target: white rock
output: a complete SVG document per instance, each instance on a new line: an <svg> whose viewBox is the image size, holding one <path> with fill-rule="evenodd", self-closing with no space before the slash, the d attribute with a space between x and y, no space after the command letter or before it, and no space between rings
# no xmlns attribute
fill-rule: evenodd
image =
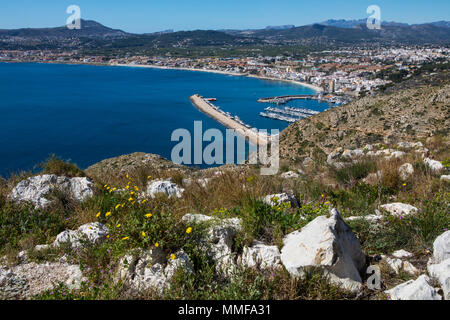
<svg viewBox="0 0 450 320"><path fill-rule="evenodd" d="M343 218L348 221L362 220L366 220L370 222L374 222L374 223L378 222L383 219L383 215L373 214L372 215L358 216L354 216L346 218Z"/></svg>
<svg viewBox="0 0 450 320"><path fill-rule="evenodd" d="M299 178L299 174L295 173L297 172L290 171L288 172L282 173L281 176L282 178L287 179L295 179Z"/></svg>
<svg viewBox="0 0 450 320"><path fill-rule="evenodd" d="M442 300L442 298L436 291L433 287L428 284L430 280L428 276L422 275L416 280L411 280L397 286L391 289L384 292L389 296L391 300Z"/></svg>
<svg viewBox="0 0 450 320"><path fill-rule="evenodd" d="M165 194L170 197L174 196L178 198L181 198L185 190L169 180L159 180L151 183L147 186L146 195L153 198L158 194Z"/></svg>
<svg viewBox="0 0 450 320"><path fill-rule="evenodd" d="M386 261L387 263L392 270L394 270L395 273L398 274L400 270L401 270L403 265L403 261L400 259L392 259L388 257L387 256Z"/></svg>
<svg viewBox="0 0 450 320"><path fill-rule="evenodd" d="M403 261L402 268L405 272L411 275L415 275L419 274L419 271L413 264L408 261Z"/></svg>
<svg viewBox="0 0 450 320"><path fill-rule="evenodd" d="M309 267L320 267L324 273L329 276L332 282L340 285L347 290L356 291L361 289L361 281L360 273L364 268L366 259L364 254L361 250L360 242L347 224L342 219L338 211L333 208L330 219L323 216L318 217L313 221L307 225L300 231L296 231L286 236L283 241L284 245L281 252L281 260L288 272L295 276L303 276L305 269Z"/></svg>
<svg viewBox="0 0 450 320"><path fill-rule="evenodd" d="M442 175L440 179L442 181L450 182L450 175Z"/></svg>
<svg viewBox="0 0 450 320"><path fill-rule="evenodd" d="M363 156L364 156L364 151L361 149L357 149L353 150L344 150L344 151L341 156L343 158L347 160L354 160L359 158Z"/></svg>
<svg viewBox="0 0 450 320"><path fill-rule="evenodd" d="M393 158L401 158L405 156L406 154L405 152L399 151L394 151L389 155L385 157L385 159L389 160Z"/></svg>
<svg viewBox="0 0 450 320"><path fill-rule="evenodd" d="M263 243L259 242L254 242L251 247L244 247L242 257L242 262L241 262L243 266L248 268L271 269L275 269L281 267L280 253L277 246L268 246Z"/></svg>
<svg viewBox="0 0 450 320"><path fill-rule="evenodd" d="M313 164L314 162L315 161L311 158L309 157L306 157L302 163L303 166L306 167L307 167Z"/></svg>
<svg viewBox="0 0 450 320"><path fill-rule="evenodd" d="M424 161L424 162L433 172L438 173L439 173L444 170L444 167L441 162L434 160L433 160L429 158L425 158Z"/></svg>
<svg viewBox="0 0 450 320"><path fill-rule="evenodd" d="M2 266L0 266L0 299L3 300L18 299L22 299L28 296L29 285L28 281L25 277L15 274L12 270Z"/></svg>
<svg viewBox="0 0 450 320"><path fill-rule="evenodd" d="M119 264L119 276L130 289L135 293L140 293L152 289L161 294L170 286L170 281L179 269L187 273L193 272L192 264L188 256L181 250L175 253L175 259L167 261L164 252L161 248L155 248L151 250L140 254L136 257L128 255L122 258Z"/></svg>
<svg viewBox="0 0 450 320"><path fill-rule="evenodd" d="M273 206L277 206L283 203L290 203L292 207L297 207L299 206L297 200L292 196L286 193L280 193L282 194L277 194L269 195L265 196L263 200L264 203L273 207Z"/></svg>
<svg viewBox="0 0 450 320"><path fill-rule="evenodd" d="M83 201L89 197L92 197L94 186L92 182L86 178L77 178L59 177L55 175L42 175L38 176L35 176L19 182L9 195L9 199L13 201L24 202L32 202L36 208L49 206L50 202L46 197L54 190L60 190L69 194L74 199L78 201Z"/></svg>
<svg viewBox="0 0 450 320"><path fill-rule="evenodd" d="M67 230L57 235L53 245L57 247L65 244L69 244L73 248L81 247L83 245L83 241L87 241L93 244L98 244L105 240L108 233L109 232L107 227L98 222L94 222L96 223L91 223L80 226L77 230Z"/></svg>
<svg viewBox="0 0 450 320"><path fill-rule="evenodd" d="M235 269L234 255L232 251L233 240L237 232L242 229L242 222L239 218L220 219L198 214L186 214L182 219L185 223L190 224L205 222L210 222L211 224L208 228L206 238L201 240L201 248L216 262L216 269L220 274L230 275Z"/></svg>
<svg viewBox="0 0 450 320"><path fill-rule="evenodd" d="M401 180L404 181L408 180L414 173L414 169L411 163L406 163L401 166L400 166L398 170L400 177Z"/></svg>
<svg viewBox="0 0 450 320"><path fill-rule="evenodd" d="M399 259L405 258L409 258L413 256L413 254L405 250L401 249L402 250L398 250L394 252L393 252L392 256L394 256L396 258L401 258Z"/></svg>
<svg viewBox="0 0 450 320"><path fill-rule="evenodd" d="M450 258L441 262L440 264L428 265L428 272L431 277L436 278L439 282L444 293L444 296L445 300L449 300L450 298L449 294L450 290Z"/></svg>
<svg viewBox="0 0 450 320"><path fill-rule="evenodd" d="M32 262L33 263L21 264L11 269L11 272L21 279L25 279L28 285L26 292L23 292L22 298L26 298L31 297L44 291L52 289L56 285L62 283L70 289L79 289L82 282L87 280L83 275L78 265L72 265L60 262L50 262L39 264Z"/></svg>
<svg viewBox="0 0 450 320"><path fill-rule="evenodd" d="M390 204L386 204L381 206L381 208L385 210L395 216L404 216L412 214L417 212L418 210L417 208L411 205L402 203L392 203Z"/></svg>
<svg viewBox="0 0 450 320"><path fill-rule="evenodd" d="M424 145L420 142L413 143L409 142L400 142L399 144L398 142L398 147L406 149L410 149L414 148L415 149L424 147L422 146Z"/></svg>
<svg viewBox="0 0 450 320"><path fill-rule="evenodd" d="M433 244L433 257L431 260L431 264L438 264L450 258L450 230L445 232L438 237L436 239Z"/></svg>

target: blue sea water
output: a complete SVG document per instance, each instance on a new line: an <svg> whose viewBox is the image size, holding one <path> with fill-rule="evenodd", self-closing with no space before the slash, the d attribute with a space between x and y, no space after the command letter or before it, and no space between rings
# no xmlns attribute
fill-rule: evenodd
<svg viewBox="0 0 450 320"><path fill-rule="evenodd" d="M313 89L290 83L201 72L144 68L73 65L0 63L0 175L7 176L13 172L30 169L53 154L75 163L84 168L104 159L134 152L157 153L170 160L172 148L179 142L171 142L171 134L175 129L184 128L193 132L194 121L202 121L203 129L216 128L224 132L226 128L199 111L191 104L189 97L196 93L204 96L218 98L216 104L226 111L238 116L246 123L259 129L285 129L288 124L282 121L263 118L258 115L267 105L256 102L262 97L291 94L314 94ZM306 107L320 111L329 108L327 104L314 101L295 101L292 105Z"/></svg>

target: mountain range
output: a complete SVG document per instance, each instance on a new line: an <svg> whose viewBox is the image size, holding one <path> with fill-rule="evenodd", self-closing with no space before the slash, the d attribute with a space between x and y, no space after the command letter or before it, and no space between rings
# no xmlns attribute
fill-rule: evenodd
<svg viewBox="0 0 450 320"><path fill-rule="evenodd" d="M206 46L213 46L282 45L306 45L310 44L329 45L378 44L450 44L450 22L446 21L412 25L394 22L383 22L381 30L370 30L366 27L365 20L329 20L316 24L297 27L293 25L271 26L262 29L244 30L202 30L173 32L173 30L142 34L133 34L120 30L107 27L95 21L89 20L81 20L81 30L70 30L64 26L53 28L26 28L10 30L0 29L0 49L22 49L84 46L116 48L180 48Z"/></svg>

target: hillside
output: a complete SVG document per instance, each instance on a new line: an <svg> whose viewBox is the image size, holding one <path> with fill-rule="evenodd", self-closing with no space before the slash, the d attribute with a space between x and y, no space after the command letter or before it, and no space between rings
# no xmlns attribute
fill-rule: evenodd
<svg viewBox="0 0 450 320"><path fill-rule="evenodd" d="M337 107L313 117L293 124L283 131L280 146L281 157L286 160L299 162L306 157L315 157L329 153L338 147L347 148L359 148L368 143L394 143L400 141L422 140L435 135L448 135L450 126L450 82L445 77L439 81L423 84L424 79L418 83L411 79L409 84L401 84L385 93L363 98L349 104Z"/></svg>

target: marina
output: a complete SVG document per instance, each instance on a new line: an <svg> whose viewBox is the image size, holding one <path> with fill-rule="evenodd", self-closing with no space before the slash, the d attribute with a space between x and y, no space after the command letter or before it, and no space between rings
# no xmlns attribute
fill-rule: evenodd
<svg viewBox="0 0 450 320"><path fill-rule="evenodd" d="M309 109L301 108L286 107L283 109L272 107L267 107L264 112L261 112L260 115L262 117L279 120L291 123L297 122L298 121L315 115L321 113L314 110Z"/></svg>
<svg viewBox="0 0 450 320"><path fill-rule="evenodd" d="M197 94L190 97L191 102L201 111L208 115L222 124L228 128L235 130L239 134L241 135L250 142L255 145L265 145L270 141L270 136L263 134L258 132L258 129L252 127L244 123L238 116L234 116L230 113L222 110L218 106L214 105L211 101L217 101L212 98L204 98Z"/></svg>

